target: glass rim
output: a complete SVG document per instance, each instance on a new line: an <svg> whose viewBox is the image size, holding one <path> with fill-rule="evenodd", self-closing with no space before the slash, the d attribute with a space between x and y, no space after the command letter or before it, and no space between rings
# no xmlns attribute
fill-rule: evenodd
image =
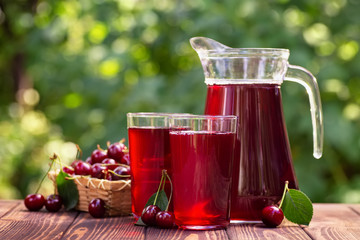
<svg viewBox="0 0 360 240"><path fill-rule="evenodd" d="M281 48L229 48L225 49L221 50L223 51L213 50L203 50L201 51L201 55L205 57L230 57L239 57L237 58L246 57L277 57L281 58L288 59L288 58L290 54L290 50L289 49Z"/></svg>
<svg viewBox="0 0 360 240"><path fill-rule="evenodd" d="M182 116L193 115L189 113L173 113L155 112L130 112L126 114L128 118L129 117L161 117L178 116Z"/></svg>
<svg viewBox="0 0 360 240"><path fill-rule="evenodd" d="M187 115L189 116L186 115L182 116L175 116L170 119L177 119L175 120L182 119L193 119L198 120L215 119L221 119L225 120L229 119L230 120L234 119L236 120L239 118L235 115Z"/></svg>

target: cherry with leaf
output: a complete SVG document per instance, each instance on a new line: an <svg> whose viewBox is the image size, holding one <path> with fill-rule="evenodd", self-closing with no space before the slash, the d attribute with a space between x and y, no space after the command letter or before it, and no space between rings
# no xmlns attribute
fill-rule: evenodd
<svg viewBox="0 0 360 240"><path fill-rule="evenodd" d="M171 180L166 170L162 170L162 175L159 186L157 192L150 197L144 209L140 218L135 225L148 226L157 226L163 228L171 228L175 226L174 219L174 214L167 209L169 209L169 205L171 201L173 188ZM164 190L167 178L171 185L171 191L170 196L168 200Z"/></svg>
<svg viewBox="0 0 360 240"><path fill-rule="evenodd" d="M309 225L313 215L313 208L311 200L302 192L298 190L288 188L288 181L286 181L282 198L279 207L275 206L269 206L265 207L262 211L262 220L264 224L268 227L276 227L280 225L285 217L290 221L297 224L305 225Z"/></svg>

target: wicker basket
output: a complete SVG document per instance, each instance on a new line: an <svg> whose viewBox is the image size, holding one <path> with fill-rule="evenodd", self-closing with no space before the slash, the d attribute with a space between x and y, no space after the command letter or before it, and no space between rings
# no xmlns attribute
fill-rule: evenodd
<svg viewBox="0 0 360 240"><path fill-rule="evenodd" d="M75 208L78 210L88 212L88 207L91 200L95 198L99 198L105 201L106 206L108 206L107 215L111 216L130 215L131 213L131 180L125 180L111 181L100 179L92 178L84 176L79 176L75 175L74 181L77 187L79 194L79 200L77 205ZM50 171L48 174L49 179L51 179L56 187L56 177L59 171Z"/></svg>

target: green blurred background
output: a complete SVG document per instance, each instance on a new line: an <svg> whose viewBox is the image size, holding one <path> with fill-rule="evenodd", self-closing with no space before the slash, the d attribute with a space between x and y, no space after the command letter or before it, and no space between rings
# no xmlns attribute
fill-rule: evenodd
<svg viewBox="0 0 360 240"><path fill-rule="evenodd" d="M206 94L206 88L200 62L197 55L190 46L189 39L194 36L206 36L233 47L263 47L286 48L291 50L290 63L307 68L317 77L323 104L325 136L324 155L319 161L312 157L312 133L308 97L304 88L298 84L286 82L282 87L284 110L296 171L301 188L315 202L360 202L360 56L359 52L360 29L360 0L241 0L224 1L196 0L171 1L167 0L17 0L0 1L0 198L22 198L28 193L33 192L48 167L49 155L56 151L69 164L76 156L75 142L84 150L84 158L99 144L106 148L106 142L127 138L126 112L149 111L202 113ZM51 191L51 183L47 179L41 191L45 193Z"/></svg>

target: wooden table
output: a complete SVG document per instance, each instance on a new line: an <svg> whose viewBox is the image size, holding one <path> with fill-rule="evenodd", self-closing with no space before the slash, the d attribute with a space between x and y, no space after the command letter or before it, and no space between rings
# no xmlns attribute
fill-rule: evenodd
<svg viewBox="0 0 360 240"><path fill-rule="evenodd" d="M169 239L178 240L182 239L186 240L199 239L360 239L360 204L349 205L343 204L314 204L314 215L309 227L296 225L286 221L279 227L274 229L266 228L261 224L232 224L225 230L201 231L187 231L176 229L161 229L149 227L144 227L134 226L132 217L115 217L100 219L93 218L87 213L74 211L70 212L61 211L57 213L50 213L43 209L38 212L31 212L26 209L21 200L0 200L0 240L17 239L92 239L158 239L162 240Z"/></svg>

